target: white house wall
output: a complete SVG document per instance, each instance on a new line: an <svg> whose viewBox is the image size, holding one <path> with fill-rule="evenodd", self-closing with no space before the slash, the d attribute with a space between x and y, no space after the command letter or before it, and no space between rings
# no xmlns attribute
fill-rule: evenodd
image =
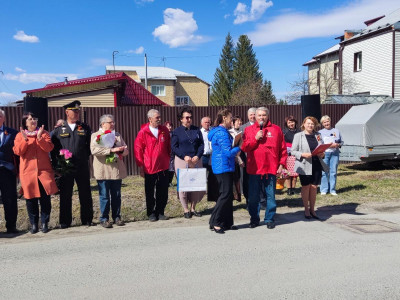
<svg viewBox="0 0 400 300"><path fill-rule="evenodd" d="M354 84L349 88L343 86L343 94L349 94L369 92L372 95L387 95L392 96L392 58L393 32L390 32L350 44L344 45L343 56L343 74L352 77L352 81ZM358 52L362 52L362 69L358 72L354 72L354 54Z"/></svg>
<svg viewBox="0 0 400 300"><path fill-rule="evenodd" d="M400 100L400 32L396 30L395 35L395 84L394 97L396 100Z"/></svg>

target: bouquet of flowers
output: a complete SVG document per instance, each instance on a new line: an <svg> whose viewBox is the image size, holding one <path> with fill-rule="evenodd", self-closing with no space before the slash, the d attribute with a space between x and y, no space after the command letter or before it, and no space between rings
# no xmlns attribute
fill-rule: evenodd
<svg viewBox="0 0 400 300"><path fill-rule="evenodd" d="M107 130L102 133L96 136L96 142L104 147L109 148L113 148L115 144L116 139L115 134L112 130ZM117 161L117 159L122 159L122 157L119 153L113 152L106 156L106 163L111 164L109 163L113 163Z"/></svg>
<svg viewBox="0 0 400 300"><path fill-rule="evenodd" d="M56 171L62 175L62 176L67 175L74 171L74 165L71 163L70 158L72 157L72 153L69 150L65 149L61 149L59 153L59 158L58 156Z"/></svg>

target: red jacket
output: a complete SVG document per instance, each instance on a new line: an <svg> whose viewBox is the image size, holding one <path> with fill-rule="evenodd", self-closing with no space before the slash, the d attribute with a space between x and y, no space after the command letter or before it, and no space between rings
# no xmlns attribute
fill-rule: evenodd
<svg viewBox="0 0 400 300"><path fill-rule="evenodd" d="M263 136L258 142L255 137L260 128L259 124L256 121L253 125L246 127L244 134L244 140L241 148L247 155L247 173L254 175L262 175L269 174L276 175L279 165L286 166L287 150L282 131L279 126L273 124L268 120L267 124L263 129Z"/></svg>
<svg viewBox="0 0 400 300"><path fill-rule="evenodd" d="M171 150L170 139L170 134L168 130L165 126L158 126L158 138L155 137L149 128L149 122L142 127L137 136L134 143L134 151L136 163L139 168L143 166L145 174L154 174L169 169L170 155Z"/></svg>

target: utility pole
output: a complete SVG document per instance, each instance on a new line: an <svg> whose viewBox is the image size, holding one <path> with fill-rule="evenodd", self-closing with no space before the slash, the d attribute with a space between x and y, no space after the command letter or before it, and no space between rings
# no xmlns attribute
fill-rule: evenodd
<svg viewBox="0 0 400 300"><path fill-rule="evenodd" d="M147 78L148 78L147 67L147 56L146 52L144 56L145 62L145 86L146 90L148 89Z"/></svg>
<svg viewBox="0 0 400 300"><path fill-rule="evenodd" d="M115 56L118 52L119 54L119 51L113 51L112 54L113 66L114 74L115 72Z"/></svg>

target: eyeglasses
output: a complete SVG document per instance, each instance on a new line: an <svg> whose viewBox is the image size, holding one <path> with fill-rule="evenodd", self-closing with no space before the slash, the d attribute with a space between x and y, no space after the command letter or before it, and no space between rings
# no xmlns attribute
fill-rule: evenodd
<svg viewBox="0 0 400 300"><path fill-rule="evenodd" d="M192 116L188 116L184 117L186 120L188 120L192 119Z"/></svg>
<svg viewBox="0 0 400 300"><path fill-rule="evenodd" d="M38 119L39 118L27 118L27 121L36 121L37 123Z"/></svg>
<svg viewBox="0 0 400 300"><path fill-rule="evenodd" d="M104 122L102 123L115 124L115 122L114 121L110 121L108 122Z"/></svg>

